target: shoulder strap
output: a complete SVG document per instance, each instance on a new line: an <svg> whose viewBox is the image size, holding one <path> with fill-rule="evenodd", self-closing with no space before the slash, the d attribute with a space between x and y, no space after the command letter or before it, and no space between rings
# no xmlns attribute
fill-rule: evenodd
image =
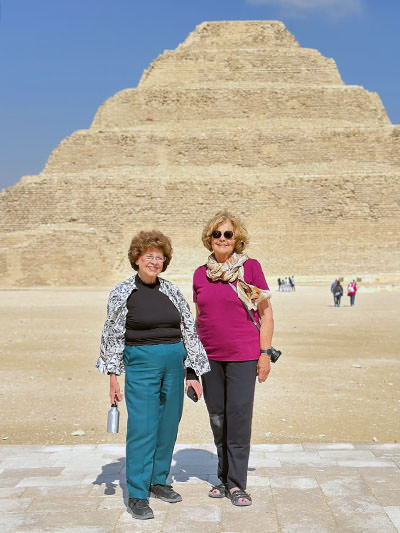
<svg viewBox="0 0 400 533"><path fill-rule="evenodd" d="M239 301L241 301L249 316L255 326L260 333L260 328L254 317L253 313L247 308L241 300ZM237 294L237 289L233 284L229 282L230 287L233 289L236 294Z"/></svg>

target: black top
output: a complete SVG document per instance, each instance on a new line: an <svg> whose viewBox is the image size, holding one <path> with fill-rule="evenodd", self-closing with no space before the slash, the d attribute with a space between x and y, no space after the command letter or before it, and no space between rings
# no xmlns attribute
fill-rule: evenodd
<svg viewBox="0 0 400 533"><path fill-rule="evenodd" d="M127 301L127 306L128 312L126 320L126 328L125 343L132 346L139 345L147 345L170 344L181 342L180 315L177 309L168 297L168 296L159 291L160 284L158 278L154 284L148 284L142 281L138 274L135 278L136 288L132 292Z"/></svg>

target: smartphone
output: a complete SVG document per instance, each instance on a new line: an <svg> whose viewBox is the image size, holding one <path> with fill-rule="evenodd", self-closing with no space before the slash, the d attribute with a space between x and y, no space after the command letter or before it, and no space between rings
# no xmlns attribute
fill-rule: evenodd
<svg viewBox="0 0 400 533"><path fill-rule="evenodd" d="M187 395L192 401L196 402L198 401L198 397L196 393L196 392L192 386L189 386L187 391Z"/></svg>

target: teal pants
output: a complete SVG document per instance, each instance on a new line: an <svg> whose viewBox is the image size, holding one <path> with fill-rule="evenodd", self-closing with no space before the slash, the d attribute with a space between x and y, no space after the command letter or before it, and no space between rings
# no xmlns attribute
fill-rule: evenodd
<svg viewBox="0 0 400 533"><path fill-rule="evenodd" d="M150 484L165 484L169 471L179 423L182 414L184 385L184 361L187 355L184 346L182 342L174 344L126 346L124 351L125 377L125 396L128 414L126 449L126 473L129 496L133 498L147 498Z"/></svg>

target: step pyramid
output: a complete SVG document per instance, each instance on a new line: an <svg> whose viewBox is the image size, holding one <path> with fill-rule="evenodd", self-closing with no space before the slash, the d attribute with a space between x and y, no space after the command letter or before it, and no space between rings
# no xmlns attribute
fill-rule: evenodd
<svg viewBox="0 0 400 533"><path fill-rule="evenodd" d="M363 88L344 84L333 59L323 57L317 50L302 48L280 21L203 22L174 50L162 53L143 74L137 88L122 90L100 105L89 130L78 130L57 145L40 175L23 177L17 184L0 192L0 268L3 286L78 285L108 286L130 272L126 251L131 237L138 229L157 227L172 237L175 253L168 273L171 278L190 280L193 269L208 256L199 239L204 222L216 211L224 207L244 217L251 237L249 253L260 260L268 277L291 273L303 276L385 274L400 272L400 192L400 126L392 125L378 95Z"/></svg>

